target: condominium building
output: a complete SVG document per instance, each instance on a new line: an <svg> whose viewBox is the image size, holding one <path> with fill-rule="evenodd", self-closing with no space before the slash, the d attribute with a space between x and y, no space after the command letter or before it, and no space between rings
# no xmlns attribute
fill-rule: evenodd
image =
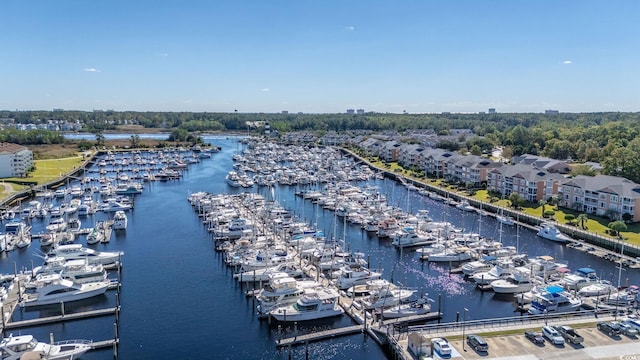
<svg viewBox="0 0 640 360"><path fill-rule="evenodd" d="M17 144L7 143L0 143L0 178L15 177L24 177L33 165L33 156L32 151L25 147Z"/></svg>
<svg viewBox="0 0 640 360"><path fill-rule="evenodd" d="M590 176L579 175L563 184L559 189L560 205L590 214L620 218L625 214L629 214L634 222L640 220L640 185L630 180L624 178L604 175Z"/></svg>

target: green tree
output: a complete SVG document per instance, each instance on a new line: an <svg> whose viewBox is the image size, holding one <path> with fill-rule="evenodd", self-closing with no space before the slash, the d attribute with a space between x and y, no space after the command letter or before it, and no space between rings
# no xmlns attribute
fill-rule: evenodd
<svg viewBox="0 0 640 360"><path fill-rule="evenodd" d="M591 176L595 176L596 174L595 170L591 167L587 165L581 164L580 165L576 165L572 167L571 172L571 176L575 177L576 176L580 175Z"/></svg>
<svg viewBox="0 0 640 360"><path fill-rule="evenodd" d="M581 227L583 229L585 229L585 222L588 221L588 215L583 213L580 213L576 218L577 221L580 221Z"/></svg>
<svg viewBox="0 0 640 360"><path fill-rule="evenodd" d="M100 132L99 132L95 134L96 141L96 145L100 147L104 146L105 144L105 136Z"/></svg>
<svg viewBox="0 0 640 360"><path fill-rule="evenodd" d="M543 199L541 199L540 201L539 199L538 205L542 206L541 207L541 213L544 217L545 211L545 206L547 202Z"/></svg>
<svg viewBox="0 0 640 360"><path fill-rule="evenodd" d="M608 228L612 230L611 233L612 235L617 236L620 238L622 238L621 232L627 230L627 226L623 221L617 220L616 221L610 222L607 226Z"/></svg>
<svg viewBox="0 0 640 360"><path fill-rule="evenodd" d="M572 214L565 214L564 219L567 223L572 224L573 224L574 221L576 217Z"/></svg>
<svg viewBox="0 0 640 360"><path fill-rule="evenodd" d="M524 200L519 194L514 192L515 193L511 193L508 199L510 201L511 207L513 207L515 209L519 209L524 201Z"/></svg>

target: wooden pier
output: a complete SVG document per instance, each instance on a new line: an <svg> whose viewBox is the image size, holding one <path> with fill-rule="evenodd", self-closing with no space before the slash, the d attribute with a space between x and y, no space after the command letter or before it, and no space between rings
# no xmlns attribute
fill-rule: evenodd
<svg viewBox="0 0 640 360"><path fill-rule="evenodd" d="M99 341L91 343L91 348L94 349L109 348L119 344L119 340L117 339L111 339L109 340Z"/></svg>
<svg viewBox="0 0 640 360"><path fill-rule="evenodd" d="M117 306L113 308L110 308L86 311L77 313L63 314L55 316L46 317L19 321L13 321L5 324L4 330L8 330L52 323L76 320L109 315L114 315L118 310Z"/></svg>
<svg viewBox="0 0 640 360"><path fill-rule="evenodd" d="M307 334L278 340L276 343L278 347L285 347L295 345L304 344L302 343L317 341L325 339L330 338L358 333L363 331L362 325L356 325L322 331Z"/></svg>

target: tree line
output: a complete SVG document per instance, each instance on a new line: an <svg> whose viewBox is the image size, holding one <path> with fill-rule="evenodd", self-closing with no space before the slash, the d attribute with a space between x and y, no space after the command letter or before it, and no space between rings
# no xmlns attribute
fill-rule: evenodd
<svg viewBox="0 0 640 360"><path fill-rule="evenodd" d="M477 154L497 146L504 146L506 155L519 155L527 153L563 160L571 159L580 162L593 161L602 163L603 173L624 177L640 183L640 159L637 155L640 148L640 140L636 140L640 132L640 113L563 113L550 115L535 113L459 114L399 114L385 113L345 114L299 114L259 113L167 112L95 111L91 112L73 111L0 111L0 118L11 118L18 123L34 123L58 120L73 122L79 119L84 125L84 130L96 133L116 129L117 125L136 123L148 128L180 129L175 138L186 138L186 133L198 133L211 131L226 132L261 132L263 128L249 127L251 123L258 121L268 122L272 130L280 132L303 131L322 133L329 131L343 132L357 130L401 132L414 129L431 129L439 135L449 134L449 129L470 129L479 137L443 142L439 146L456 150L466 150ZM57 141L54 136L24 135L30 139L21 141L3 140L25 144L46 141ZM19 135L12 133L13 140Z"/></svg>

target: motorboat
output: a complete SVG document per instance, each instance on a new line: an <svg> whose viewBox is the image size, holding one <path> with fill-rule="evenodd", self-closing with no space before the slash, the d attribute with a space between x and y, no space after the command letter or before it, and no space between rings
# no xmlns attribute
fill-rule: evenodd
<svg viewBox="0 0 640 360"><path fill-rule="evenodd" d="M598 296L610 294L616 292L617 290L609 281L603 280L598 281L600 282L590 284L582 287L578 291L578 295L583 297Z"/></svg>
<svg viewBox="0 0 640 360"><path fill-rule="evenodd" d="M78 232L81 228L81 221L77 218L71 218L67 223L67 227L68 231L73 232Z"/></svg>
<svg viewBox="0 0 640 360"><path fill-rule="evenodd" d="M392 245L399 247L414 247L432 245L437 241L437 237L433 236L429 236L428 234L418 231L412 227L404 227L401 232L397 232L394 236L392 241Z"/></svg>
<svg viewBox="0 0 640 360"><path fill-rule="evenodd" d="M496 215L496 219L500 224L511 226L515 224L515 219L514 221L513 217L501 214L500 215Z"/></svg>
<svg viewBox="0 0 640 360"><path fill-rule="evenodd" d="M29 285L25 285L25 292L21 300L21 305L26 307L56 304L63 302L68 302L81 300L104 294L110 285L110 281L94 282L79 284L63 278L58 274L41 276Z"/></svg>
<svg viewBox="0 0 640 360"><path fill-rule="evenodd" d="M584 287L590 285L600 282L595 270L587 267L588 268L580 268L576 270L573 274L567 274L560 280L559 284L563 286L566 290L574 290L578 291Z"/></svg>
<svg viewBox="0 0 640 360"><path fill-rule="evenodd" d="M57 342L50 344L39 341L31 335L25 335L15 336L11 335L0 342L0 350L3 360L14 360L25 359L28 353L37 354L37 359L48 360L70 360L77 359L92 348L92 342L87 340L74 340Z"/></svg>
<svg viewBox="0 0 640 360"><path fill-rule="evenodd" d="M470 212L472 211L476 211L476 208L471 205L470 204L467 200L461 200L456 206L455 204L456 208L457 208L461 210Z"/></svg>
<svg viewBox="0 0 640 360"><path fill-rule="evenodd" d="M275 266L257 269L250 271L234 274L234 278L240 281L247 282L269 282L271 279L271 275L275 273L285 273L291 277L299 277L305 274L300 267L295 265L290 262L285 262L287 263L282 263Z"/></svg>
<svg viewBox="0 0 640 360"><path fill-rule="evenodd" d="M46 229L51 232L61 232L66 230L68 225L64 218L60 216L52 216L49 222L47 226L46 224Z"/></svg>
<svg viewBox="0 0 640 360"><path fill-rule="evenodd" d="M486 256L482 259L465 263L461 267L463 274L467 276L471 276L478 272L484 272L488 271L495 265L496 257L494 256Z"/></svg>
<svg viewBox="0 0 640 360"><path fill-rule="evenodd" d="M116 187L114 191L115 194L120 195L134 195L141 194L143 191L143 187L141 184L137 183L121 183L116 186Z"/></svg>
<svg viewBox="0 0 640 360"><path fill-rule="evenodd" d="M120 259L123 254L122 252L102 252L87 248L86 248L79 244L70 244L66 245L61 245L55 248L51 249L45 258L46 262L48 258L61 256L67 260L76 260L78 259L85 260L90 264L101 264L104 266L109 266L118 264Z"/></svg>
<svg viewBox="0 0 640 360"><path fill-rule="evenodd" d="M384 308L381 313L382 317L388 319L402 318L403 317L421 315L428 313L431 309L431 305L430 302L434 300L424 297L412 302L401 304L387 308Z"/></svg>
<svg viewBox="0 0 640 360"><path fill-rule="evenodd" d="M371 290L370 294L364 298L360 300L365 309L369 310L374 309L388 307L396 305L411 298L417 290L398 287L386 281L386 286Z"/></svg>
<svg viewBox="0 0 640 360"><path fill-rule="evenodd" d="M344 267L340 269L340 276L337 278L336 283L337 287L341 290L345 290L353 286L363 284L370 280L380 279L382 275L382 272L375 271L362 267L358 268Z"/></svg>
<svg viewBox="0 0 640 360"><path fill-rule="evenodd" d="M573 240L572 238L561 232L557 228L553 223L545 222L540 225L540 229L537 233L537 235L545 239L557 242L563 243L567 243Z"/></svg>
<svg viewBox="0 0 640 360"><path fill-rule="evenodd" d="M100 204L100 210L104 212L129 211L132 207L133 206L130 204L124 203L115 199L110 199L106 202L104 202Z"/></svg>
<svg viewBox="0 0 640 360"><path fill-rule="evenodd" d="M44 265L32 269L37 279L39 277L57 274L62 278L79 284L91 282L98 282L107 280L107 273L103 266L99 264L90 265L83 260L70 260L68 261L61 257L49 259Z"/></svg>
<svg viewBox="0 0 640 360"><path fill-rule="evenodd" d="M266 283L256 296L258 303L257 311L259 316L265 316L275 307L288 305L294 303L304 294L306 289L311 289L321 285L313 280L300 281L288 276L284 273L273 273L270 280L267 284Z"/></svg>
<svg viewBox="0 0 640 360"><path fill-rule="evenodd" d="M543 292L536 294L534 298L531 302L531 306L528 311L529 314L537 314L552 313L576 311L582 306L582 300L578 297L571 294L559 286L549 286Z"/></svg>
<svg viewBox="0 0 640 360"><path fill-rule="evenodd" d="M475 281L477 285L483 286L488 285L494 281L509 276L514 270L513 264L507 260L501 260L488 271L486 272L477 272L470 277Z"/></svg>
<svg viewBox="0 0 640 360"><path fill-rule="evenodd" d="M128 220L127 216L125 212L121 210L119 210L115 212L114 217L114 221L112 226L113 230L126 230L128 224Z"/></svg>
<svg viewBox="0 0 640 360"><path fill-rule="evenodd" d="M314 320L329 317L340 316L345 312L338 303L339 293L333 289L327 288L320 288L313 291L309 291L306 293L293 304L274 308L268 314L278 321L285 322L294 322Z"/></svg>
<svg viewBox="0 0 640 360"><path fill-rule="evenodd" d="M490 283L491 287L495 293L502 294L514 294L521 293L529 291L533 288L535 284L529 276L524 273L519 272L515 272L504 279L499 279L494 281Z"/></svg>
<svg viewBox="0 0 640 360"><path fill-rule="evenodd" d="M101 224L96 224L96 226L92 228L86 239L87 244L92 245L98 243L103 242L105 235Z"/></svg>
<svg viewBox="0 0 640 360"><path fill-rule="evenodd" d="M427 261L434 262L463 262L471 259L471 249L467 247L461 246L460 247L450 248L443 249L442 251L431 253L425 256ZM425 257L423 255L423 260Z"/></svg>

